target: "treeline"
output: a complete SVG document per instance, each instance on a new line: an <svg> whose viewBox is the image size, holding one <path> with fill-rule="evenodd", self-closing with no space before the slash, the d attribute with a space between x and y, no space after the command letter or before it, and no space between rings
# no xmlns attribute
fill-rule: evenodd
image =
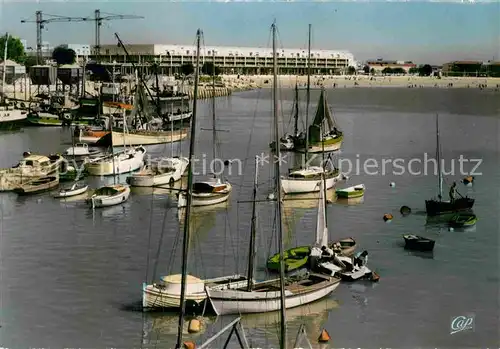
<svg viewBox="0 0 500 349"><path fill-rule="evenodd" d="M492 64L472 63L461 63L457 62L450 65L448 69L444 73L445 75L450 76L471 76L496 77L500 77L500 63Z"/></svg>

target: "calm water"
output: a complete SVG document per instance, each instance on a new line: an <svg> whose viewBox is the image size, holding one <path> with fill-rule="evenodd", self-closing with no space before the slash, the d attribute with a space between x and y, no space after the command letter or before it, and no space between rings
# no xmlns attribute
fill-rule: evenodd
<svg viewBox="0 0 500 349"><path fill-rule="evenodd" d="M353 236L370 254L369 265L381 275L380 283L342 284L327 300L288 311L289 342L293 343L297 329L303 322L314 347L321 328L327 328L332 338L330 347L352 347L453 348L499 346L499 260L498 256L500 159L499 142L500 95L490 91L451 89L341 89L329 91L329 102L346 137L340 158L358 160L361 168L351 170L349 184L365 183L367 189L364 201L356 205L338 202L328 206L329 231L332 237ZM174 347L177 318L164 314L144 314L136 309L141 297L141 283L151 277L180 271L181 246L178 217L174 194L163 191L134 190L128 202L122 206L90 211L81 200L58 201L47 195L19 198L13 193L1 193L0 262L0 345L11 348L34 347L112 347L129 348L142 347L169 348ZM204 278L245 271L251 206L237 200L249 200L252 186L254 155L269 151L267 145L271 139L271 101L269 90L240 93L217 101L222 159L242 159L243 174L238 175L237 161L233 162L229 179L235 188L228 206L194 209L190 273ZM391 165L386 165L385 174L370 175L363 172L363 162L370 157L372 162L399 158L406 163L413 158L424 159L424 153L435 154L435 113L440 115L442 148L448 172L453 158L482 159L473 187L458 186L460 193L476 197L475 212L480 218L474 230L450 232L438 222L428 221L423 213L425 200L437 194L437 182L430 165L429 175L393 175ZM14 165L25 150L47 153L65 150L71 143L69 130L54 128L30 128L18 133L4 134L0 136L0 168ZM288 246L314 242L317 202L308 198L285 202L284 226ZM257 278L266 278L265 258L276 251L271 202L258 205L259 216ZM272 314L243 317L248 338L253 346L276 347L279 316ZM200 102L197 153L211 159L211 132L200 130L211 126L210 102ZM402 234L411 231L437 240L433 255L408 253L402 247ZM469 313L475 313L475 330L450 335L450 318ZM235 317L229 316L206 321L205 331L193 337L199 344ZM272 186L269 166L264 166L259 173L260 181L259 196L264 199ZM289 123L292 92L286 91L283 98L284 129ZM151 155L171 154L168 145L147 148ZM409 205L415 213L403 218L397 213L401 205ZM383 213L393 213L395 218L389 225L382 220ZM458 173L447 177L447 184L464 177ZM94 177L89 183L96 187L101 181ZM464 169L469 172L474 165L465 163ZM316 90L311 99L314 105L318 95ZM187 141L181 146L187 154ZM415 163L414 171L422 169Z"/></svg>

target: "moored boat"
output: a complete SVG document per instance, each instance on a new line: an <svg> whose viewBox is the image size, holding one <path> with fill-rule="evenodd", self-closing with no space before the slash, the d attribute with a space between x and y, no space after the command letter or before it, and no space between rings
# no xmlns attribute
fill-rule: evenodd
<svg viewBox="0 0 500 349"><path fill-rule="evenodd" d="M435 243L435 241L424 237L412 234L404 234L403 237L405 241L405 249L421 251L432 251L434 247Z"/></svg>
<svg viewBox="0 0 500 349"><path fill-rule="evenodd" d="M342 189L336 189L336 195L340 198L358 198L364 196L365 191L365 187L364 184L360 184L358 185L357 185Z"/></svg>
<svg viewBox="0 0 500 349"><path fill-rule="evenodd" d="M124 173L128 173L139 169L143 166L146 149L141 146L134 148L126 148L121 152L114 155L109 155L99 158L91 159L84 164L85 168L89 175L98 176L105 176L116 175Z"/></svg>
<svg viewBox="0 0 500 349"><path fill-rule="evenodd" d="M44 192L49 191L55 188L59 185L59 178L56 176L49 176L33 180L18 187L12 190L19 195L29 195L36 194Z"/></svg>
<svg viewBox="0 0 500 349"><path fill-rule="evenodd" d="M211 181L199 182L193 183L192 206L204 206L217 204L228 200L232 190L232 185L228 182L223 182L219 179L215 179ZM187 199L185 193L181 192L178 196L178 208L182 207L186 207Z"/></svg>
<svg viewBox="0 0 500 349"><path fill-rule="evenodd" d="M338 169L328 170L318 166L309 166L309 167L302 169L291 171L288 176L283 176L281 179L282 187L285 194L305 193L312 192L318 192L320 189L322 175L325 175L326 189L332 188L339 181L343 178L343 176Z"/></svg>
<svg viewBox="0 0 500 349"><path fill-rule="evenodd" d="M182 175L186 170L189 163L189 159L184 157L175 157L173 158L163 158L146 165L138 172L132 174L131 176L127 177L127 183L135 187L150 187L164 185L173 185L173 183L181 179Z"/></svg>
<svg viewBox="0 0 500 349"><path fill-rule="evenodd" d="M120 184L116 184L112 185L108 185L97 189L90 198L87 199L87 202L92 208L96 208L112 206L120 204L124 202L129 198L130 192L130 188L128 185Z"/></svg>
<svg viewBox="0 0 500 349"><path fill-rule="evenodd" d="M94 156L101 154L101 150L97 148L89 148L88 144L84 143L78 143L73 146L65 150L64 154L67 156L81 157Z"/></svg>
<svg viewBox="0 0 500 349"><path fill-rule="evenodd" d="M98 146L109 146L113 144L141 145L148 145L161 144L181 141L186 138L188 134L186 129L182 129L178 130L170 131L157 130L159 131L139 130L131 130L124 134L122 131L113 131L105 135L95 143Z"/></svg>
<svg viewBox="0 0 500 349"><path fill-rule="evenodd" d="M2 103L0 106L0 130L17 130L23 125L25 121L27 116L27 112L19 109L14 108L6 103Z"/></svg>
<svg viewBox="0 0 500 349"><path fill-rule="evenodd" d="M474 213L464 212L460 212L452 217L449 222L449 226L457 228L465 227L469 227L475 225L477 221L477 217Z"/></svg>
<svg viewBox="0 0 500 349"><path fill-rule="evenodd" d="M78 183L74 183L71 187L61 189L58 193L54 195L54 198L65 198L74 196L79 195L84 193L89 189L88 185L81 183L76 182Z"/></svg>

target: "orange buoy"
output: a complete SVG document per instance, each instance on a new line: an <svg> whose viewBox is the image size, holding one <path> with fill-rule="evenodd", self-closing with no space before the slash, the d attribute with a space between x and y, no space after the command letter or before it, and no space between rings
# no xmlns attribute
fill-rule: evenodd
<svg viewBox="0 0 500 349"><path fill-rule="evenodd" d="M464 184L469 184L473 182L474 178L473 176L468 176L464 178L463 181Z"/></svg>
<svg viewBox="0 0 500 349"><path fill-rule="evenodd" d="M324 343L328 342L331 338L326 329L323 329L320 334L319 339L318 337L318 342L323 343Z"/></svg>
<svg viewBox="0 0 500 349"><path fill-rule="evenodd" d="M192 341L187 341L183 343L184 349L195 349L196 347L195 343Z"/></svg>
<svg viewBox="0 0 500 349"><path fill-rule="evenodd" d="M191 319L188 326L188 332L191 333L195 333L200 332L201 328L201 324L199 320L197 319Z"/></svg>
<svg viewBox="0 0 500 349"><path fill-rule="evenodd" d="M391 220L393 219L393 215L391 214L384 214L383 218L386 222Z"/></svg>

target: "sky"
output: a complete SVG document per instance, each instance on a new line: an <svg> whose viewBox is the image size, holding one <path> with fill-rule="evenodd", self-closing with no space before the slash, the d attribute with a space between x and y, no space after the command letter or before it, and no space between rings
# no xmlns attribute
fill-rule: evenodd
<svg viewBox="0 0 500 349"><path fill-rule="evenodd" d="M270 25L276 20L279 35L278 46L284 48L306 48L308 24L312 24L312 48L347 50L353 53L357 61L379 58L398 60L411 60L418 63L438 64L454 60L500 60L500 1L483 3L467 1L462 3L442 2L371 2L367 1L321 2L314 1L288 2L253 1L249 2L225 2L191 1L173 2L161 1L151 2L132 0L85 1L61 0L43 1L15 0L0 0L0 32L8 32L28 41L28 46L36 47L36 23L20 23L21 19L35 20L35 11L40 10L45 14L75 17L92 17L95 9L100 9L102 13L140 15L146 19L115 20L103 22L101 33L101 44L116 44L113 33L117 31L124 43L193 44L197 28L203 29L205 45L270 47ZM42 39L56 45L64 43L79 44L94 44L94 22L47 23Z"/></svg>

